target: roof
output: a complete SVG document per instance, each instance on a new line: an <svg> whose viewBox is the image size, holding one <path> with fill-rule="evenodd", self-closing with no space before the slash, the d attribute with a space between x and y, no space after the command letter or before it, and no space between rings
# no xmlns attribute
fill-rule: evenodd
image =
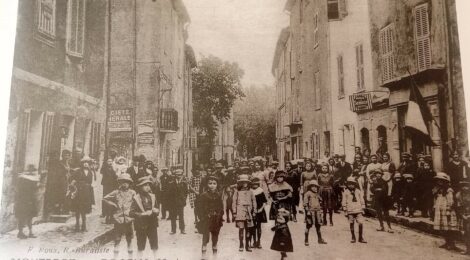
<svg viewBox="0 0 470 260"><path fill-rule="evenodd" d="M274 75L275 70L278 65L281 53L290 35L290 27L286 27L281 30L277 43L275 51L274 56L272 67L272 74Z"/></svg>
<svg viewBox="0 0 470 260"><path fill-rule="evenodd" d="M177 12L179 16L183 21L185 23L190 23L191 21L189 14L182 0L173 0L173 6Z"/></svg>

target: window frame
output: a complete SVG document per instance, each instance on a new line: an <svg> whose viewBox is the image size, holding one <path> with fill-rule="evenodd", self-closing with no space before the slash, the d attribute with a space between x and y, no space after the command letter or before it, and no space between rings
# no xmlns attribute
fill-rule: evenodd
<svg viewBox="0 0 470 260"><path fill-rule="evenodd" d="M67 54L75 57L82 58L84 54L85 46L84 48L85 43L86 17L86 0L67 0L67 7L66 30L66 50ZM72 20L74 19L73 14L74 14L72 10L74 1L77 2L76 21L75 28L71 28L73 23ZM79 26L79 22L80 16L83 21L81 25L83 27L81 30L81 50L78 50L78 45L80 38L79 34L80 30ZM76 41L75 42L75 50L70 49L70 45L72 40ZM75 32L75 39L72 39L72 33L73 29ZM83 6L81 15L79 12L81 3Z"/></svg>
<svg viewBox="0 0 470 260"><path fill-rule="evenodd" d="M345 77L344 70L344 58L342 54L339 54L337 57L337 61L338 79L338 99L341 99L345 97L345 86L344 81Z"/></svg>
<svg viewBox="0 0 470 260"><path fill-rule="evenodd" d="M415 7L413 10L414 22L414 31L416 54L416 62L418 71L422 71L426 70L430 68L432 64L432 54L430 34L429 7L428 3L424 3Z"/></svg>
<svg viewBox="0 0 470 260"><path fill-rule="evenodd" d="M54 40L56 37L56 0L37 0L36 3L36 30L40 35L45 37L49 40ZM51 18L51 29L49 30L45 28L46 24L43 21L45 16L43 12L43 8L42 3L47 1L51 1L52 4L51 9L52 7Z"/></svg>
<svg viewBox="0 0 470 260"><path fill-rule="evenodd" d="M365 82L364 77L365 79L364 62L364 57L363 44L362 42L358 42L355 46L356 58L356 77L357 91L361 91L365 90Z"/></svg>
<svg viewBox="0 0 470 260"><path fill-rule="evenodd" d="M314 48L317 48L319 45L319 41L318 32L319 34L318 18L319 16L317 11L314 15L313 20L314 25L313 26L313 36Z"/></svg>
<svg viewBox="0 0 470 260"><path fill-rule="evenodd" d="M395 28L393 22L380 30L379 35L379 41L380 57L382 77L382 82L386 82L390 81L394 79L395 71Z"/></svg>
<svg viewBox="0 0 470 260"><path fill-rule="evenodd" d="M320 71L318 70L314 72L315 96L315 110L321 110L321 94Z"/></svg>

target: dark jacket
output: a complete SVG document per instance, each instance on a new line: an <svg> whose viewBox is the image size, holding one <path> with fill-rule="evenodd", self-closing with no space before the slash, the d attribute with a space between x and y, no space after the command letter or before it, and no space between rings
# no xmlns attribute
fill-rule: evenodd
<svg viewBox="0 0 470 260"><path fill-rule="evenodd" d="M223 218L224 212L222 198L218 192L204 192L198 197L198 201L196 211L201 223L198 223L198 230L201 232L214 231L218 231L222 226L223 222Z"/></svg>
<svg viewBox="0 0 470 260"><path fill-rule="evenodd" d="M134 186L137 182L138 184L138 179L141 177L145 177L146 175L144 168L139 166L137 172L135 170L133 166L132 166L128 168L126 172L127 173L130 175L133 180L133 182Z"/></svg>
<svg viewBox="0 0 470 260"><path fill-rule="evenodd" d="M133 201L129 213L130 217L134 219L134 226L135 230L143 230L151 228L158 228L158 214L153 214L149 216L143 216L142 213L146 212L142 203L142 194L138 194L133 197ZM149 194L153 208L157 208L156 202L156 198L154 194L149 193Z"/></svg>
<svg viewBox="0 0 470 260"><path fill-rule="evenodd" d="M112 166L104 165L103 165L100 171L102 175L102 179L101 183L103 186L103 191L104 195L105 195L116 189L118 185L117 180L117 176Z"/></svg>
<svg viewBox="0 0 470 260"><path fill-rule="evenodd" d="M15 202L14 207L15 216L18 218L32 218L37 216L37 205L36 201L37 183L33 181L19 177L21 178L18 178L16 194Z"/></svg>
<svg viewBox="0 0 470 260"><path fill-rule="evenodd" d="M72 199L71 208L73 212L89 213L91 212L92 206L94 203L94 193L93 188L91 185L94 178L92 169L88 171L88 175L85 175L84 169L78 169L72 176L72 180L76 182L75 186L77 190L76 197Z"/></svg>
<svg viewBox="0 0 470 260"><path fill-rule="evenodd" d="M171 178L168 184L168 194L170 195L168 198L169 203L169 207L172 208L182 207L186 206L186 201L188 193L188 184L184 177L178 182L176 178Z"/></svg>
<svg viewBox="0 0 470 260"><path fill-rule="evenodd" d="M340 181L340 183L345 183L348 177L352 175L352 171L353 171L351 164L347 162L344 162L344 165L341 165L341 163L339 163L336 165L337 169L336 176L338 176ZM335 179L336 181L336 178Z"/></svg>
<svg viewBox="0 0 470 260"><path fill-rule="evenodd" d="M371 188L371 192L373 195L374 203L375 207L383 207L387 204L388 196L388 187L387 182L386 182L381 178L374 183L372 183Z"/></svg>

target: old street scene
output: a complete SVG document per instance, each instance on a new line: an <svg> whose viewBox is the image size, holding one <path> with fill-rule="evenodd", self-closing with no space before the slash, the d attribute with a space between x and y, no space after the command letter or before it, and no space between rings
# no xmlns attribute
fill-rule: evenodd
<svg viewBox="0 0 470 260"><path fill-rule="evenodd" d="M0 259L376 259L470 259L470 163L465 105L455 0L263 0L249 1L217 0L19 0L0 215Z"/></svg>

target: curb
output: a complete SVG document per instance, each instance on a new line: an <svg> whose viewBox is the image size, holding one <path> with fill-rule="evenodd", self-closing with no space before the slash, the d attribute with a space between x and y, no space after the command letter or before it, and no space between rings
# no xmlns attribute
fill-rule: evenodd
<svg viewBox="0 0 470 260"><path fill-rule="evenodd" d="M83 250L87 248L98 248L106 244L111 241L113 236L114 231L114 227L109 229L104 231L104 232L92 239L84 242L80 245L75 248L77 250Z"/></svg>
<svg viewBox="0 0 470 260"><path fill-rule="evenodd" d="M412 221L408 218L404 217L399 217L391 215L390 216L390 220L392 223L400 225L409 228L413 230L418 231L429 234L435 236L442 237L442 233L438 230L434 230L433 224L428 223L423 221ZM374 209L368 208L365 211L365 216L367 217L376 219L376 213ZM460 232L458 232L457 240L462 241L464 241L462 236Z"/></svg>

